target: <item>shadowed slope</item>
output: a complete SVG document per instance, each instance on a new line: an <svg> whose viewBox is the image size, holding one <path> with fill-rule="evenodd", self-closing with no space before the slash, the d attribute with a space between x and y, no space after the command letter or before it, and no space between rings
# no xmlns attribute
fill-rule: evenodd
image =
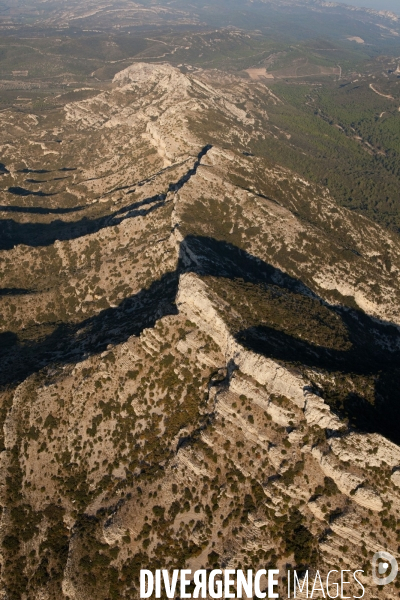
<svg viewBox="0 0 400 600"><path fill-rule="evenodd" d="M169 184L168 189L164 192L126 206L108 215L94 219L83 217L80 221L68 222L57 220L47 224L33 223L19 223L7 218L0 222L0 250L10 250L16 245L22 244L34 247L51 245L57 240L69 240L74 239L97 232L104 228L117 225L127 218L134 218L138 216L145 216L164 205L167 198L168 193L176 193L195 175L202 159L213 146L207 145L200 152L192 167L175 183ZM46 214L60 214L83 209L79 207L72 209L24 208L23 212ZM12 212L17 209L13 207L5 207L6 212ZM45 196L40 192L34 192L35 195ZM147 209L141 208L150 205Z"/></svg>
<svg viewBox="0 0 400 600"><path fill-rule="evenodd" d="M144 328L153 327L158 318L178 312L175 303L180 275L186 272L193 272L201 276L229 279L234 284L245 281L269 289L285 290L299 298L307 298L309 309L322 307L338 316L348 335L349 349L340 350L296 338L261 321L259 325L243 329L243 316L229 322L229 327L240 343L249 349L279 361L342 375L351 374L375 378L375 404L371 404L355 393L339 403L332 396L332 404L343 415L347 415L351 423L368 431L377 431L396 441L400 441L396 418L400 416L400 405L397 398L397 383L399 379L400 333L396 327L372 318L359 311L332 306L317 296L302 283L270 265L227 243L208 238L191 236L182 241L179 260L176 271L164 275L147 289L124 301L116 308L110 308L76 325L61 325L50 335L39 341L22 343L13 335L3 333L3 353L0 380L3 385L14 384L51 363L72 364L105 350L109 344L121 344L132 335L139 335Z"/></svg>

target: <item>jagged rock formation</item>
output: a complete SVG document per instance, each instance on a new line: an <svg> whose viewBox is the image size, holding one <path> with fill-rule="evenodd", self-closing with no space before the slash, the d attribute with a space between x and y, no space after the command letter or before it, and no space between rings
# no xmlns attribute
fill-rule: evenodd
<svg viewBox="0 0 400 600"><path fill-rule="evenodd" d="M258 82L235 81L235 93L212 72L192 76L166 65L135 64L116 76L112 88L89 100L68 105L63 113L43 117L2 114L4 179L7 189L24 186L27 172L40 172L40 203L26 195L26 206L9 190L2 227L3 290L0 297L3 350L2 384L1 525L3 598L83 599L138 598L138 570L151 564L169 567L292 565L324 568L366 568L362 581L370 583L369 556L384 547L397 557L400 505L398 497L400 458L395 391L392 385L398 375L400 302L396 276L400 267L399 238L362 217L337 206L328 193L260 156L246 154L248 139L260 134L256 99L264 98L262 106L281 101ZM41 138L50 125L62 141L54 151Z"/></svg>

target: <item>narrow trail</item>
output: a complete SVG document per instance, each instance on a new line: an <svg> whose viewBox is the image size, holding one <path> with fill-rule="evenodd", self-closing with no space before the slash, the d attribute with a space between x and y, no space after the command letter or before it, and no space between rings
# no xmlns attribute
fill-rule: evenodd
<svg viewBox="0 0 400 600"><path fill-rule="evenodd" d="M369 86L371 90L380 96L381 96L388 99L394 100L393 96L389 95L386 95L380 92L374 88L373 84L370 83Z"/></svg>

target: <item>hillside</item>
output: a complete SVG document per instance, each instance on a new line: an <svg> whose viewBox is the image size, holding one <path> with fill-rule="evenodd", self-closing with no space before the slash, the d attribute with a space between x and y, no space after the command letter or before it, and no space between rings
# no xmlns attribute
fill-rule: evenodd
<svg viewBox="0 0 400 600"><path fill-rule="evenodd" d="M397 233L343 205L322 185L304 176L264 148L292 143L287 132L277 133L271 116L287 105L283 89L242 75L205 69L190 73L166 64L137 63L118 73L106 89L46 112L0 112L2 148L1 293L1 420L2 587L4 598L97 600L137 598L139 568L262 567L365 568L366 599L378 595L371 582L370 558L382 547L398 557L400 511L398 470L400 463L397 387L400 354L399 239ZM397 598L396 583L386 587L380 598Z"/></svg>

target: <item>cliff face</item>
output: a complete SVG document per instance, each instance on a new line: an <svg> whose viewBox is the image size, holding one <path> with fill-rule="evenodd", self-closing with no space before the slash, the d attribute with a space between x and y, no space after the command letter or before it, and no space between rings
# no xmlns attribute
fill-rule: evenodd
<svg viewBox="0 0 400 600"><path fill-rule="evenodd" d="M1 534L3 598L84 599L137 598L139 568L261 567L268 565L320 568L365 568L363 583L370 582L370 556L383 547L397 557L400 459L395 382L398 375L400 301L396 280L400 265L399 240L375 224L338 206L326 191L246 150L249 138L261 134L256 99L264 98L262 106L281 101L258 82L216 82L215 72L186 75L167 65L136 64L115 76L112 88L90 100L68 105L64 113L50 116L62 142L53 155L42 140L44 123L33 115L16 120L2 112L3 133L19 132L4 156L11 184L22 185L22 168L52 172L72 168L67 184L49 179L41 183L43 210L24 213L10 223L3 241L2 334L4 343L2 372ZM266 121L261 135L270 135Z"/></svg>

